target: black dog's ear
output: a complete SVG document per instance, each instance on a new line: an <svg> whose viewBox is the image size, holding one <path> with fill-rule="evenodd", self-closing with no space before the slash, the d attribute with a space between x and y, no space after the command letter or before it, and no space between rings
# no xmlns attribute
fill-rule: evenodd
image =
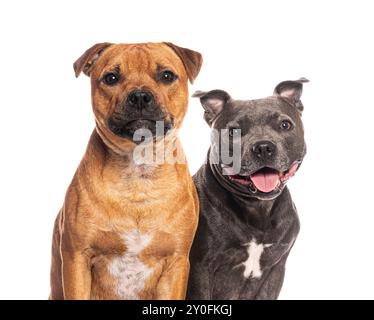
<svg viewBox="0 0 374 320"><path fill-rule="evenodd" d="M107 48L113 44L109 43L98 43L93 46L84 52L83 54L73 65L75 73L75 76L78 77L83 70L84 75L90 76L90 73L94 64L99 57L102 52Z"/></svg>
<svg viewBox="0 0 374 320"><path fill-rule="evenodd" d="M221 113L226 103L231 99L230 95L226 92L222 90L217 89L207 92L197 91L191 96L200 98L200 101L205 111L204 114L204 118L211 127L213 121L219 113Z"/></svg>
<svg viewBox="0 0 374 320"><path fill-rule="evenodd" d="M302 94L303 87L303 83L309 82L309 80L305 78L300 78L299 80L291 81L292 80L284 81L282 82L277 85L274 90L274 95L282 97L286 99L290 102L295 105L300 112L302 112L304 108L302 103L300 99Z"/></svg>
<svg viewBox="0 0 374 320"><path fill-rule="evenodd" d="M174 50L174 51L179 57L182 61L186 70L191 85L199 73L200 70L203 62L202 55L198 52L186 48L180 47L169 42L164 42L164 45L165 44Z"/></svg>

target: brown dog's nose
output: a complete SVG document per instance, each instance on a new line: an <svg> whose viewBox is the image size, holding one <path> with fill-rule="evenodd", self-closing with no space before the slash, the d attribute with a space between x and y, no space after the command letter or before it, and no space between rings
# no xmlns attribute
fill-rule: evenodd
<svg viewBox="0 0 374 320"><path fill-rule="evenodd" d="M137 90L130 92L127 98L127 104L130 106L140 109L153 107L154 105L154 97L152 93L148 91L144 90Z"/></svg>
<svg viewBox="0 0 374 320"><path fill-rule="evenodd" d="M256 157L266 160L269 159L270 159L273 157L276 151L276 147L272 142L268 141L259 141L253 146L252 151Z"/></svg>

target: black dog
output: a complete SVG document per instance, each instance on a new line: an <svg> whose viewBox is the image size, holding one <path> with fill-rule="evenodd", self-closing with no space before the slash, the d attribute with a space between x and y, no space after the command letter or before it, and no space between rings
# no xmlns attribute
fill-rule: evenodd
<svg viewBox="0 0 374 320"><path fill-rule="evenodd" d="M309 81L303 78L296 81L284 81L276 86L273 96L262 99L242 101L234 100L224 91L197 92L193 95L199 98L205 110L204 118L212 128L222 132L226 129L227 137L221 136L213 141L208 154L207 163L201 167L194 177L200 200L200 216L198 228L190 254L191 268L187 299L276 299L281 289L284 277L286 260L299 231L299 219L288 189L285 185L288 179L295 174L301 163L306 152L301 114L303 109L300 99L302 91L302 83ZM232 154L236 146L239 146L239 167L235 173L234 159L230 164L222 158L222 148L227 147Z"/></svg>

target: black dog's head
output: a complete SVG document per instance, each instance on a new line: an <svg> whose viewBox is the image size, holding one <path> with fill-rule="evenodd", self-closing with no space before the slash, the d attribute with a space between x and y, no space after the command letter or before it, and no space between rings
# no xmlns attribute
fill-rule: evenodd
<svg viewBox="0 0 374 320"><path fill-rule="evenodd" d="M306 152L303 128L301 117L303 106L300 99L304 82L309 81L303 78L296 81L284 81L277 85L272 96L256 100L233 100L228 93L222 90L214 90L207 92L197 92L192 96L199 97L205 112L204 117L207 122L214 129L216 139L212 139L210 155L210 160L213 171L218 174L221 182L231 191L264 200L274 199L281 193L288 179L293 176L299 167ZM227 149L232 156L228 162L226 157L222 157ZM235 169L235 161L240 164ZM235 154L235 148L241 152Z"/></svg>

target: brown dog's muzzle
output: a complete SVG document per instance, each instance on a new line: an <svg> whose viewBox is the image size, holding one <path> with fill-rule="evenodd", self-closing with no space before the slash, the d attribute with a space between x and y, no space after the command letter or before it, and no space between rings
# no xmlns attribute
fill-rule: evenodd
<svg viewBox="0 0 374 320"><path fill-rule="evenodd" d="M108 125L111 131L118 136L133 140L134 135L137 130L149 130L153 137L157 136L164 135L174 126L173 116L167 112L165 110L157 101L154 94L150 90L142 89L137 89L130 92L121 104L115 108L115 110L108 120Z"/></svg>

